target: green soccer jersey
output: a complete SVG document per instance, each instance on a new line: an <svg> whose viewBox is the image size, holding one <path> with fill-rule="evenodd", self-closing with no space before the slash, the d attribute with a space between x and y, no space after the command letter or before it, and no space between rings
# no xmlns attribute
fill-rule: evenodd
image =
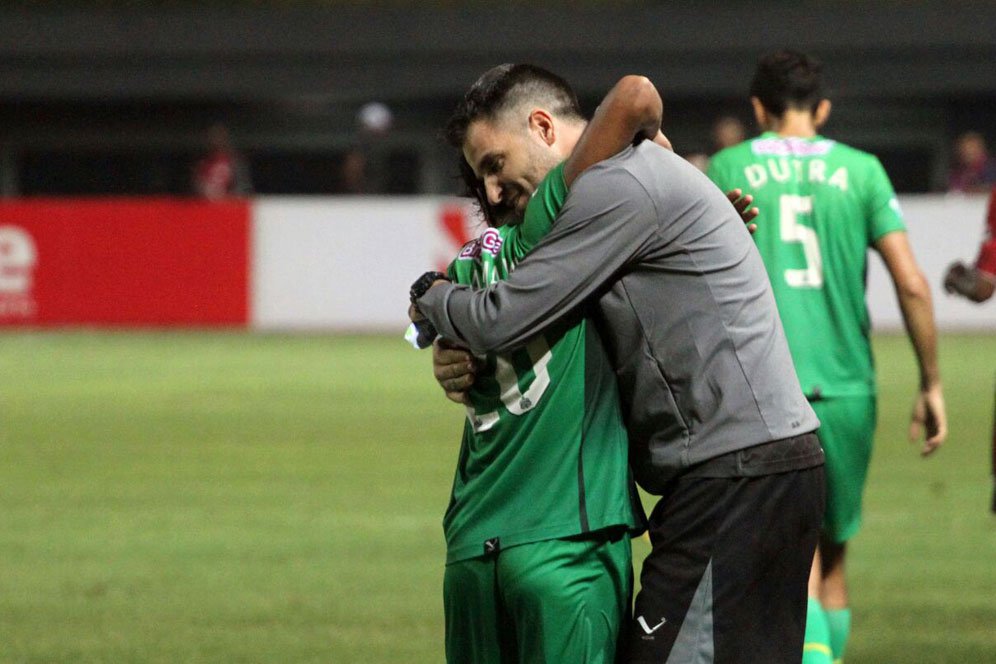
<svg viewBox="0 0 996 664"><path fill-rule="evenodd" d="M869 339L870 323L865 301L865 288L868 248L886 233L905 230L899 206L888 177L877 157L820 136L809 138L782 138L772 132L726 149L712 157L708 175L724 192L737 187L752 195L761 213L754 239L765 263L802 388L808 396L855 396L875 394L874 370Z"/></svg>
<svg viewBox="0 0 996 664"><path fill-rule="evenodd" d="M579 314L531 340L525 347L507 354L487 354L472 389L451 500L444 519L449 563L525 543L566 537L611 526L637 527L628 468L628 447L614 374L593 325ZM568 192L560 165L545 178L530 201L522 224L487 229L478 239L466 244L447 271L453 282L483 287L507 276L521 258L547 233Z"/></svg>

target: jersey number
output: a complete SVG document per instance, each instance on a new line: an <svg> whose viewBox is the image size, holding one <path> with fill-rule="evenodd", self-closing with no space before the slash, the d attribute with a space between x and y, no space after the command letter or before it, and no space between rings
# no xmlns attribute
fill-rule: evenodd
<svg viewBox="0 0 996 664"><path fill-rule="evenodd" d="M786 269L784 275L789 286L797 288L820 288L823 284L823 271L819 243L816 233L813 229L799 223L798 216L812 213L812 196L787 195L780 196L780 225L782 242L801 243L806 261L806 269Z"/></svg>
<svg viewBox="0 0 996 664"><path fill-rule="evenodd" d="M496 361L496 376L501 392L500 397L501 401L512 415L519 416L533 409L549 386L550 380L547 366L551 358L551 351L544 337L539 335L525 346L531 360L534 377L527 387L520 386L520 378L511 362L505 356L497 356ZM468 416L475 432L487 431L500 419L498 410L485 413L478 413L468 405Z"/></svg>

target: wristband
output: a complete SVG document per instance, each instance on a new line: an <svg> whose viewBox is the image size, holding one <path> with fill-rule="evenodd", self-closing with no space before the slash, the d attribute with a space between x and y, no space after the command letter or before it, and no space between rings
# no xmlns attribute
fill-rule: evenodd
<svg viewBox="0 0 996 664"><path fill-rule="evenodd" d="M410 289L410 302L419 313L421 313L418 307L417 300L423 296L436 281L442 280L449 281L447 275L441 272L435 271L429 271L420 276L412 285Z"/></svg>

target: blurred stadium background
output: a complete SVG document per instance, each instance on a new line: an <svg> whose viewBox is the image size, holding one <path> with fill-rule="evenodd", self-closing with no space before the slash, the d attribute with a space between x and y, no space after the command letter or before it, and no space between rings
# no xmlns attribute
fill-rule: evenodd
<svg viewBox="0 0 996 664"><path fill-rule="evenodd" d="M665 130L683 155L711 153L718 119L734 117L753 133L745 91L758 55L784 45L812 52L824 59L835 106L826 134L878 154L900 193L915 251L934 289L951 426L950 445L926 463L904 441L916 372L890 289L876 260L868 275L880 379L879 431L867 499L867 519L852 556L855 631L847 662L996 663L996 524L989 513L996 336L996 304L973 305L944 295L938 284L948 262L973 259L982 234L986 194L946 191L957 166L956 144L967 131L996 142L996 4L980 2L608 2L113 2L7 2L0 6L0 662L442 662L442 527L463 415L443 399L428 373L429 359L401 342L408 285L422 271L447 261L476 227L471 210L456 197L454 156L437 135L457 98L484 69L503 61L529 61L549 67L572 81L589 111L620 75L642 72L665 95Z"/></svg>

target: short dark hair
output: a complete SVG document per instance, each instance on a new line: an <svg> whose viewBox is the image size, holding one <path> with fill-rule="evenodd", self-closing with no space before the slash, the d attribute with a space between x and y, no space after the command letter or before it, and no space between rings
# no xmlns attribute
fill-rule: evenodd
<svg viewBox="0 0 996 664"><path fill-rule="evenodd" d="M750 95L757 98L767 111L777 116L782 116L788 108L794 108L815 111L821 100L825 98L822 74L823 64L815 57L791 50L784 49L764 56L759 62L750 87Z"/></svg>
<svg viewBox="0 0 996 664"><path fill-rule="evenodd" d="M448 121L444 135L449 144L458 148L462 147L469 125L479 119L493 119L500 113L526 100L533 100L547 105L551 113L558 116L579 120L584 119L575 93L564 79L549 71L537 66L528 64L502 64L487 71L474 83L459 103Z"/></svg>

